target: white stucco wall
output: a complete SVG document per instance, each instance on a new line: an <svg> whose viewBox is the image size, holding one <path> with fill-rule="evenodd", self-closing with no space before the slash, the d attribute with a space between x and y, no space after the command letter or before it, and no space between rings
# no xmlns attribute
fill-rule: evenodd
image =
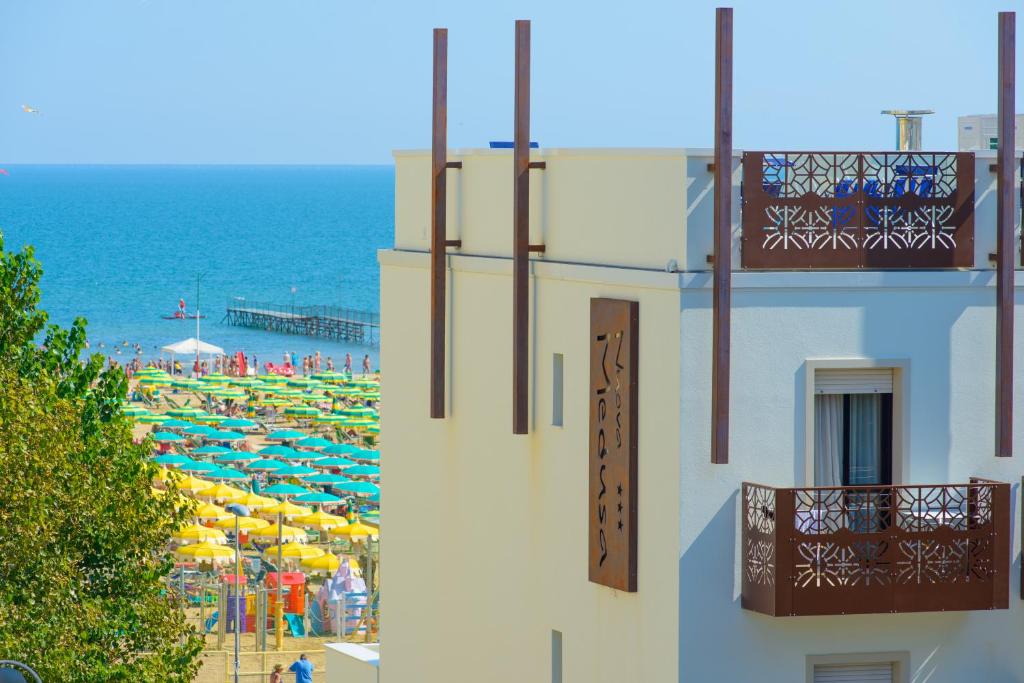
<svg viewBox="0 0 1024 683"><path fill-rule="evenodd" d="M710 295L704 276L685 277L681 311L682 421L680 604L680 681L749 680L776 683L803 681L806 655L909 650L913 682L1024 681L1024 655L1018 635L1024 630L1024 613L1019 596L1019 485L1024 444L1021 403L1015 411L1017 459L994 458L994 275L990 272L739 273L733 277L731 443L729 465L709 465ZM805 458L810 457L805 440L805 361L832 358L902 359L905 363L905 464L902 484L965 483L970 476L983 476L1013 483L1013 554L1009 610L974 612L814 617L769 617L740 608L739 487L744 480L775 486L813 485L805 480ZM1015 357L1022 358L1021 334L1016 335Z"/></svg>

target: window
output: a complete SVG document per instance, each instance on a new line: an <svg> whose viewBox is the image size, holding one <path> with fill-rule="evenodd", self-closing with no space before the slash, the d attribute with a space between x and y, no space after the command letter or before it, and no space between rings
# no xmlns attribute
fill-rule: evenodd
<svg viewBox="0 0 1024 683"><path fill-rule="evenodd" d="M814 665L813 683L894 683L893 663L882 663L884 664Z"/></svg>
<svg viewBox="0 0 1024 683"><path fill-rule="evenodd" d="M819 655L810 655L806 657L806 683L910 683L910 663L909 652L903 651L894 652L854 653Z"/></svg>
<svg viewBox="0 0 1024 683"><path fill-rule="evenodd" d="M552 370L553 376L552 403L552 418L551 422L553 426L563 426L563 401L564 397L563 374L563 354L555 353L553 356L553 363Z"/></svg>
<svg viewBox="0 0 1024 683"><path fill-rule="evenodd" d="M892 372L888 369L869 368L861 370L818 370L815 379L814 415L814 486L855 486L888 485L893 483L892 450L893 413Z"/></svg>

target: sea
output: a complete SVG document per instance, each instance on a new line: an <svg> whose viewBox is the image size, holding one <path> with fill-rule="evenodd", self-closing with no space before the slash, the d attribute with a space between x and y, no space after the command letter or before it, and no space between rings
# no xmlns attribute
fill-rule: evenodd
<svg viewBox="0 0 1024 683"><path fill-rule="evenodd" d="M348 351L358 369L367 353L374 368L379 367L378 348L230 326L223 321L228 302L234 298L284 305L334 305L376 312L380 309L377 250L393 245L394 168L390 166L162 166L92 165L46 166L12 165L0 177L0 227L7 251L31 245L43 267L42 305L54 323L66 326L79 315L87 320L90 349L122 361L135 356L132 346L141 345L145 359L159 357L159 347L196 335L196 320L162 320L176 310L179 299L185 299L187 312L201 311L199 337L230 352L240 351L279 363L286 352L333 357L337 366Z"/></svg>

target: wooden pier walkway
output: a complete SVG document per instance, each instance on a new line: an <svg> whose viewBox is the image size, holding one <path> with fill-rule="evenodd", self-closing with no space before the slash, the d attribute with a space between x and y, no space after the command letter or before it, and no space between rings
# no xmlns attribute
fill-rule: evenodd
<svg viewBox="0 0 1024 683"><path fill-rule="evenodd" d="M380 332L379 314L371 312L332 306L296 306L262 303L236 298L229 301L223 321L231 325L289 334L312 336L372 346L379 344Z"/></svg>

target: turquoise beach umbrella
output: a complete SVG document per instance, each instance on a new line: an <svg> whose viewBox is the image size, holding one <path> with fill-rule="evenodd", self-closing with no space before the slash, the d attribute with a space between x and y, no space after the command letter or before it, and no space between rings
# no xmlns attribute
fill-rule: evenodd
<svg viewBox="0 0 1024 683"><path fill-rule="evenodd" d="M206 445L191 451L195 454L204 455L218 455L232 452L232 449L223 446L215 445Z"/></svg>
<svg viewBox="0 0 1024 683"><path fill-rule="evenodd" d="M166 428L186 428L194 426L193 423L185 420L177 419L171 419L162 423L162 426Z"/></svg>
<svg viewBox="0 0 1024 683"><path fill-rule="evenodd" d="M379 451L373 450L361 450L351 454L350 457L360 461L366 461L372 464L379 461L380 458Z"/></svg>
<svg viewBox="0 0 1024 683"><path fill-rule="evenodd" d="M262 448L257 452L261 455L267 456L292 457L299 455L299 452L290 447L282 445L273 445Z"/></svg>
<svg viewBox="0 0 1024 683"><path fill-rule="evenodd" d="M318 437L308 437L300 440L295 443L296 447L315 448L325 448L335 444L330 440Z"/></svg>
<svg viewBox="0 0 1024 683"><path fill-rule="evenodd" d="M232 418L221 422L219 426L222 428L235 429L246 429L253 428L257 426L256 422L252 420L241 418Z"/></svg>
<svg viewBox="0 0 1024 683"><path fill-rule="evenodd" d="M182 436L169 432L157 432L152 435L155 442L162 443L176 442L184 440Z"/></svg>
<svg viewBox="0 0 1024 683"><path fill-rule="evenodd" d="M194 461L187 456L175 454L164 454L153 457L152 461L158 464L176 466L192 463Z"/></svg>
<svg viewBox="0 0 1024 683"><path fill-rule="evenodd" d="M210 472L214 472L220 469L218 466L212 463L202 462L191 462L179 466L178 470L189 472L199 472L203 473Z"/></svg>
<svg viewBox="0 0 1024 683"><path fill-rule="evenodd" d="M216 470L205 473L203 476L214 479L221 479L242 480L249 479L250 476L236 469L226 467L222 467Z"/></svg>
<svg viewBox="0 0 1024 683"><path fill-rule="evenodd" d="M303 487L292 484L283 483L272 485L263 491L264 494L275 495L297 495L311 492L309 490Z"/></svg>
<svg viewBox="0 0 1024 683"><path fill-rule="evenodd" d="M205 436L207 439L215 441L237 441L245 439L245 435L239 432L227 431L216 431Z"/></svg>
<svg viewBox="0 0 1024 683"><path fill-rule="evenodd" d="M286 466L271 471L269 476L296 477L301 477L316 474L317 470L310 467L298 465L300 466Z"/></svg>
<svg viewBox="0 0 1024 683"><path fill-rule="evenodd" d="M213 427L202 425L192 425L182 431L184 434L205 436L216 431ZM165 422L164 427L169 426Z"/></svg>
<svg viewBox="0 0 1024 683"><path fill-rule="evenodd" d="M243 462L252 462L260 459L259 455L245 452L227 452L229 453L224 453L214 458L215 462L220 463Z"/></svg>
<svg viewBox="0 0 1024 683"><path fill-rule="evenodd" d="M269 470L267 471L276 470L288 466L286 463L277 460L267 459L262 459L245 465L246 468L252 470Z"/></svg>
<svg viewBox="0 0 1024 683"><path fill-rule="evenodd" d="M369 482L357 481L353 482L334 485L334 488L342 492L371 495L380 493L380 487Z"/></svg>
<svg viewBox="0 0 1024 683"><path fill-rule="evenodd" d="M334 457L320 458L320 459L310 462L310 466L318 468L341 468L354 466L358 464L355 461L339 456Z"/></svg>
<svg viewBox="0 0 1024 683"><path fill-rule="evenodd" d="M360 450L357 446L350 444L341 444L335 443L323 449L322 453L326 455L346 455Z"/></svg>
<svg viewBox="0 0 1024 683"><path fill-rule="evenodd" d="M305 483L328 486L338 484L351 483L351 480L339 474L323 473L313 475L302 479Z"/></svg>
<svg viewBox="0 0 1024 683"><path fill-rule="evenodd" d="M337 503L343 500L339 497L331 494L319 492L317 492L298 495L292 501L298 503L317 504Z"/></svg>
<svg viewBox="0 0 1024 683"><path fill-rule="evenodd" d="M278 430L267 435L266 440L271 441L282 441L297 440L306 437L306 434L297 430Z"/></svg>
<svg viewBox="0 0 1024 683"><path fill-rule="evenodd" d="M379 466L371 465L358 465L346 468L343 471L346 476L379 476L380 472Z"/></svg>

